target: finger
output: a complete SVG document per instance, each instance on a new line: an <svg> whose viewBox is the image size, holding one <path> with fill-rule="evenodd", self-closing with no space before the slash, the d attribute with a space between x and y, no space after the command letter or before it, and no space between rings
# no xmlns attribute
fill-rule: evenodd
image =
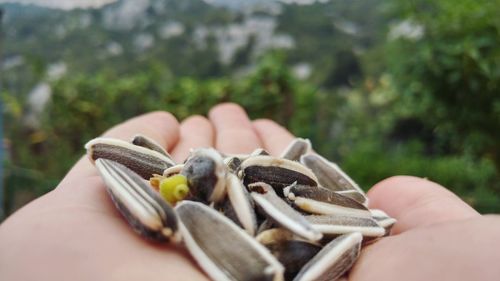
<svg viewBox="0 0 500 281"><path fill-rule="evenodd" d="M214 143L214 130L211 123L205 117L199 116L192 116L182 122L180 128L180 134L179 141L173 150L171 154L175 161L179 163L183 162L189 154L190 149L194 148L205 147L213 147Z"/></svg>
<svg viewBox="0 0 500 281"><path fill-rule="evenodd" d="M440 185L425 179L407 176L396 176L385 180L375 185L368 193L370 200L370 208L382 209L398 221L393 228L392 233L397 234L415 228L442 222L462 219L479 216L477 212L454 194Z"/></svg>
<svg viewBox="0 0 500 281"><path fill-rule="evenodd" d="M117 125L104 133L103 136L116 138L129 141L135 134L142 134L151 138L167 149L171 149L177 143L179 136L179 124L172 114L160 111L145 114L131 119L123 123ZM97 172L87 157L83 157L69 172L64 179L62 183L69 181L77 180L85 177L97 175Z"/></svg>
<svg viewBox="0 0 500 281"><path fill-rule="evenodd" d="M239 105L231 103L226 103L215 106L209 113L209 118L215 128L216 138L215 144L217 149L225 153L232 153L236 154L241 153L250 153L257 148L261 147L261 142L254 130L250 121L244 109Z"/></svg>
<svg viewBox="0 0 500 281"><path fill-rule="evenodd" d="M264 147L267 151L273 155L280 155L283 151L295 137L286 129L275 122L271 120L267 119L260 119L253 122L253 126L258 135L262 142Z"/></svg>

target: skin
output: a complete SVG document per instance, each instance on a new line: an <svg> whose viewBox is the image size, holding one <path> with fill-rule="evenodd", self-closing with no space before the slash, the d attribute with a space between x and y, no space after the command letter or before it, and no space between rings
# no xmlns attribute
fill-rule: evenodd
<svg viewBox="0 0 500 281"><path fill-rule="evenodd" d="M0 280L208 280L183 249L170 245L157 245L144 240L133 232L115 209L105 191L104 184L88 159L84 156L68 173L55 190L32 202L8 218L0 227ZM446 189L428 180L405 176L397 176L385 180L372 187L368 194L371 208L381 209L398 220L392 231L392 235L364 248L360 257L349 275L348 280L499 280L500 268L496 264L500 257L498 242L500 235L500 218L496 216L482 216ZM127 140L137 133L149 136L169 150L177 161L182 161L188 154L191 147L213 147L227 153L248 153L259 147L263 147L274 155L278 155L294 137L286 129L269 120L249 120L244 110L235 104L221 104L211 110L207 119L200 116L193 116L179 124L171 114L164 112L154 112L137 117L116 126L103 135Z"/></svg>

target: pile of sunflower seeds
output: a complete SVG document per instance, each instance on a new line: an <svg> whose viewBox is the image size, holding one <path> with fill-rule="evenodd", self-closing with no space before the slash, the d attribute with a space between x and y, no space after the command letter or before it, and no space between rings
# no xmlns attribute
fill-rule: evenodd
<svg viewBox="0 0 500 281"><path fill-rule="evenodd" d="M285 150L280 157L270 156L264 149L258 149L248 155L227 155L210 148L193 149L184 163L178 165L161 146L145 136L136 135L131 142L107 138L96 138L86 144L87 153L99 171L107 187L108 192L118 210L137 233L150 240L183 244L206 274L214 280L337 280L347 273L358 257L362 246L388 234L395 220L380 210L367 209L368 200L361 188L335 164L312 152L309 140L297 138Z"/></svg>

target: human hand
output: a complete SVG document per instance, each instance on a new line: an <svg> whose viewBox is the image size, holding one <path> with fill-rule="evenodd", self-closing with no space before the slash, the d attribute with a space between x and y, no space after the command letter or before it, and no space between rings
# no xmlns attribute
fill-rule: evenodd
<svg viewBox="0 0 500 281"><path fill-rule="evenodd" d="M207 280L184 250L171 245L159 245L145 241L132 231L114 208L95 169L84 157L73 168L55 190L29 204L0 225L0 276L6 280L90 280ZM378 183L369 194L373 208L382 209L398 220L393 232L398 235L385 238L365 249L349 277L353 280L419 280L423 279L440 280L466 280L500 275L497 268L488 265L499 256L489 245L500 232L497 218L482 217L451 193L435 184L421 179L404 177L397 177ZM105 136L127 139L138 133L149 136L167 148L177 161L182 161L188 154L189 148L212 146L225 153L248 153L261 146L273 154L279 154L293 138L289 132L272 121L259 120L252 123L240 107L229 104L216 106L209 114L209 120L199 116L189 118L180 124L168 113L153 113L134 118L108 131Z"/></svg>

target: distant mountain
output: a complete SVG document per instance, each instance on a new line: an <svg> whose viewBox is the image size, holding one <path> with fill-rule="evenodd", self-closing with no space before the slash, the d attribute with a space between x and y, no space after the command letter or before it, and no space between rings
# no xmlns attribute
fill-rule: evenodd
<svg viewBox="0 0 500 281"><path fill-rule="evenodd" d="M99 8L103 6L121 0L68 0L64 1L56 0L0 0L0 4L7 3L30 4L45 7L68 10L78 8ZM297 4L308 5L313 4L316 2L326 2L330 0L201 0L207 3L216 6L239 10L257 5L264 5L273 2L280 2L288 4Z"/></svg>
<svg viewBox="0 0 500 281"><path fill-rule="evenodd" d="M5 3L10 3L30 5L36 5L36 6L52 8L68 10L78 8L98 8L117 0L66 0L62 1L58 0L0 0L0 4Z"/></svg>
<svg viewBox="0 0 500 281"><path fill-rule="evenodd" d="M366 0L361 3L342 1L327 2L290 0L277 1L251 0L240 1L224 0L120 0L116 1L100 1L107 4L97 9L58 10L30 5L0 3L0 7L5 11L0 68L2 84L12 92L28 93L34 85L51 76L49 70L64 66L65 71L61 76L106 71L121 74L149 69L153 66L167 69L175 76L213 77L233 75L251 67L259 57L272 50L278 50L286 55L288 63L298 69L301 77L311 79L327 87L347 84L361 72L358 61L364 49L374 44L384 22L374 8L382 5L383 0ZM296 5L297 1L309 5Z"/></svg>

